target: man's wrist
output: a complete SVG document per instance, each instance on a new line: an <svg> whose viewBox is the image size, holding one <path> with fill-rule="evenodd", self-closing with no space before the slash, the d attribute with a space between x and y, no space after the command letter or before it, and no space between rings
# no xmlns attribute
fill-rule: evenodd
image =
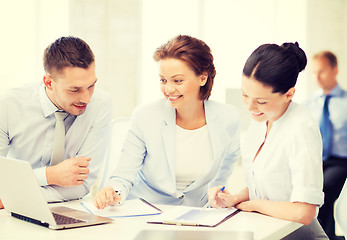
<svg viewBox="0 0 347 240"><path fill-rule="evenodd" d="M40 167L42 168L38 168L34 169L34 173L40 186L44 186L48 185L47 180L47 178L46 167Z"/></svg>
<svg viewBox="0 0 347 240"><path fill-rule="evenodd" d="M51 166L47 167L46 168L46 177L47 185L51 185L55 184L53 174L54 168Z"/></svg>

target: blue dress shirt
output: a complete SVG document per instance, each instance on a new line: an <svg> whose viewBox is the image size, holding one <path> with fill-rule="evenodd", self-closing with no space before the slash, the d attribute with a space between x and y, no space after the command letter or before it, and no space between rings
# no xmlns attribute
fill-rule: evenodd
<svg viewBox="0 0 347 240"><path fill-rule="evenodd" d="M328 108L329 110L329 116L333 127L332 136L331 156L341 157L343 158L347 157L347 96L347 92L342 89L339 85L334 87L329 94L331 97ZM325 96L322 90L320 91L308 99L305 104L312 113L315 118L319 121L321 116L324 103Z"/></svg>
<svg viewBox="0 0 347 240"><path fill-rule="evenodd" d="M66 131L65 142L65 159L67 159L79 156L91 157L89 168L90 172L83 185L71 187L64 187L53 185L47 185L46 172L46 168L50 163L54 138L55 118L53 113L59 109L52 103L46 94L44 85L40 82L34 83L30 83L18 88L11 89L0 95L0 155L22 160L29 161L33 168L39 183L41 185L47 201L57 201L81 198L89 192L90 187L96 180L100 164L104 159L109 142L111 129L112 109L112 101L110 95L100 90L96 89L84 113L77 117L69 115L64 122Z"/></svg>

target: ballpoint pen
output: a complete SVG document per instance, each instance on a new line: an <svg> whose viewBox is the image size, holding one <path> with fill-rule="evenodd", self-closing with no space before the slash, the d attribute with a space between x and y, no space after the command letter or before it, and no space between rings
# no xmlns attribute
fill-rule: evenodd
<svg viewBox="0 0 347 240"><path fill-rule="evenodd" d="M162 210L150 203L144 199L143 198L139 198L141 201L148 205L152 207L160 212L162 212Z"/></svg>
<svg viewBox="0 0 347 240"><path fill-rule="evenodd" d="M119 195L121 194L117 191L116 190L112 197L113 198L118 195Z"/></svg>
<svg viewBox="0 0 347 240"><path fill-rule="evenodd" d="M214 198L211 198L203 207L203 209L208 208L206 207L210 206L211 203ZM225 186L224 186L220 189L219 189L217 193L218 195L218 192L222 192L225 188Z"/></svg>
<svg viewBox="0 0 347 240"><path fill-rule="evenodd" d="M117 196L121 195L120 192L116 191L115 192L112 196L112 200L115 196L119 195ZM107 200L107 204L108 203L111 201ZM120 203L121 202L117 203L120 204Z"/></svg>

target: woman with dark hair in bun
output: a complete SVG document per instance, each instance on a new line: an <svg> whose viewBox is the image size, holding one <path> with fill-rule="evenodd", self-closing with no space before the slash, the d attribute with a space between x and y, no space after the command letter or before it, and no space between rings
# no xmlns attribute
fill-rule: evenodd
<svg viewBox="0 0 347 240"><path fill-rule="evenodd" d="M316 218L319 208L323 203L322 185L323 181L322 168L322 144L318 125L314 119L304 107L292 101L295 91L295 86L299 72L305 69L307 61L304 51L299 47L298 43L285 43L280 46L273 44L264 44L257 48L246 61L243 71L242 82L242 97L253 119L250 125L241 148L242 163L246 179L247 187L238 194L232 195L226 190L220 192L218 187L211 188L208 193L214 207L229 207L233 206L244 211L254 211L278 218L301 223L305 225L289 235L287 239L302 239L297 236L304 236L304 239L327 239L325 234Z"/></svg>

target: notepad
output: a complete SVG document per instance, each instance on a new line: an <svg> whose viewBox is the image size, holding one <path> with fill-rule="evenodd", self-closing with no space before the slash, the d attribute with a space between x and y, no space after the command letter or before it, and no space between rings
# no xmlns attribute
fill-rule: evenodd
<svg viewBox="0 0 347 240"><path fill-rule="evenodd" d="M111 218L134 217L141 216L156 215L161 214L161 210L150 205L150 204L146 203L142 200L138 199L135 199L131 200L126 200L122 205L110 206L104 209L97 209L94 205L92 201L93 200L89 200L81 202L82 209L87 212L91 213L95 215Z"/></svg>
<svg viewBox="0 0 347 240"><path fill-rule="evenodd" d="M218 225L228 219L240 211L235 208L224 208L220 209L210 208L200 208L181 206L177 206L169 211L163 213L159 216L155 216L148 221L148 223L165 224L180 225L195 226L214 227Z"/></svg>

